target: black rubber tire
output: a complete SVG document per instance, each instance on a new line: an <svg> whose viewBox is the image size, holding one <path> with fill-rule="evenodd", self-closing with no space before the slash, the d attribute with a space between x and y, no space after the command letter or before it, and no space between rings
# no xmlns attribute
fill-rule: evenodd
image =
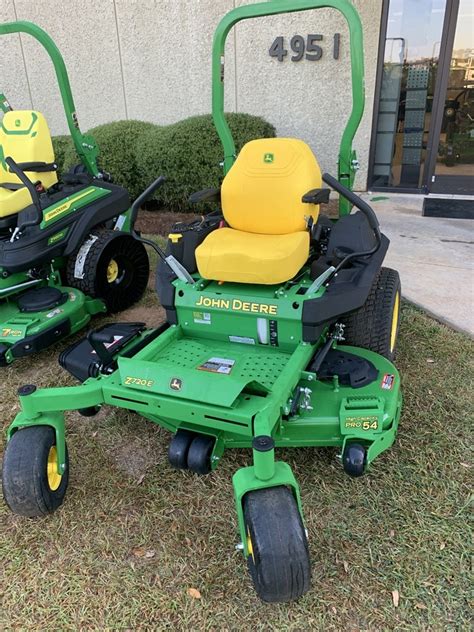
<svg viewBox="0 0 474 632"><path fill-rule="evenodd" d="M215 438L207 435L197 435L192 441L189 447L187 458L187 467L196 474L205 475L211 472L211 455L215 442Z"/></svg>
<svg viewBox="0 0 474 632"><path fill-rule="evenodd" d="M143 295L147 286L149 275L149 259L144 245L128 234L106 229L93 230L87 241L95 237L95 241L90 246L85 254L81 254L82 245L69 257L66 270L68 284L80 290L88 296L103 299L109 313L122 311L139 301ZM117 278L111 282L107 279L107 268L113 259L118 266ZM78 257L84 257L81 266L83 273L83 278L78 278L74 275Z"/></svg>
<svg viewBox="0 0 474 632"><path fill-rule="evenodd" d="M180 429L175 434L170 442L168 453L168 458L171 465L177 469L187 469L188 465L188 456L189 448L193 440L196 436L196 434L186 430Z"/></svg>
<svg viewBox="0 0 474 632"><path fill-rule="evenodd" d="M243 506L246 529L252 543L253 555L247 556L248 568L258 595L264 602L286 602L298 599L309 590L311 581L311 566L307 539L304 527L296 501L291 490L282 486L248 492L244 497Z"/></svg>
<svg viewBox="0 0 474 632"><path fill-rule="evenodd" d="M367 453L365 448L363 445L356 443L348 443L345 447L342 458L342 462L344 470L347 474L353 478L361 477L365 473L366 467L366 463Z"/></svg>
<svg viewBox="0 0 474 632"><path fill-rule="evenodd" d="M389 268L382 267L373 284L366 302L363 307L349 315L342 318L340 322L345 325L344 334L344 344L364 348L376 352L393 362L396 353L400 316L401 283L398 272ZM396 316L396 332L393 346L392 344L392 321ZM395 317L394 311L396 307L397 312Z"/></svg>
<svg viewBox="0 0 474 632"><path fill-rule="evenodd" d="M16 514L28 517L44 516L55 511L63 502L68 484L69 472L69 462L66 445L66 467L59 486L55 491L51 489L48 482L47 469L48 454L51 448L56 445L55 430L49 426L33 426L17 430L7 444L4 455L2 475L2 483L4 499L11 510Z"/></svg>

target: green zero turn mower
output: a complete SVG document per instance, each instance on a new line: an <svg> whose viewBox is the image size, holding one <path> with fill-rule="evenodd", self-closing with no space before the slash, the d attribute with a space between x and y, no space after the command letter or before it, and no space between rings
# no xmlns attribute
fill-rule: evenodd
<svg viewBox="0 0 474 632"><path fill-rule="evenodd" d="M15 111L4 96L0 94L0 106L4 116L0 123L0 366L6 366L17 358L27 356L84 327L94 314L107 311L116 312L128 307L140 298L146 288L149 272L149 263L145 247L131 236L131 215L129 195L126 190L112 183L109 175L99 170L96 162L98 150L93 138L80 132L69 82L63 59L51 38L40 27L28 22L0 24L0 35L25 32L37 39L49 54L54 65L70 133L81 162L58 180L57 169L50 133L45 118L40 112L29 110Z"/></svg>
<svg viewBox="0 0 474 632"><path fill-rule="evenodd" d="M209 189L192 195L192 202L215 201L217 210L196 223L177 225L169 238L167 255L161 252L156 287L168 321L156 330L139 323L120 323L103 327L63 352L59 362L83 384L67 388L39 389L29 384L19 388L21 411L9 428L3 475L4 496L11 509L20 515L37 516L53 511L64 501L69 471L63 410L78 409L91 416L104 404L132 410L172 432L168 459L173 467L205 475L218 466L226 448L251 448L253 464L238 470L233 478L241 548L258 594L264 601L281 602L297 599L310 588L310 559L298 484L288 464L276 459L275 449L283 447L332 446L338 449L344 471L353 478L362 475L373 460L394 442L402 403L399 375L393 364L399 322L400 284L397 272L381 266L389 244L370 206L350 191L357 163L351 144L363 112L364 98L362 30L359 16L349 0L275 0L234 9L218 25L213 44L213 118L224 149L224 179L220 190ZM308 145L296 139L262 139L247 143L238 156L223 112L224 46L229 31L239 20L329 6L342 12L349 24L352 67L353 108L340 147L338 179L322 173ZM329 200L329 189L322 187L322 180L340 194L340 216L336 222L319 215L319 206ZM153 184L136 204L153 191Z"/></svg>

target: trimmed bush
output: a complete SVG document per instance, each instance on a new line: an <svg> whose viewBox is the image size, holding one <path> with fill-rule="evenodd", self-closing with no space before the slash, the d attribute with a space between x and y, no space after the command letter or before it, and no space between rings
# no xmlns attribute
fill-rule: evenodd
<svg viewBox="0 0 474 632"><path fill-rule="evenodd" d="M52 137L52 141L55 157L56 164L58 165L58 169L59 175L65 171L65 161L66 155L71 153L74 149L72 140L70 136L66 135L60 136Z"/></svg>
<svg viewBox="0 0 474 632"><path fill-rule="evenodd" d="M166 184L156 192L156 198L168 211L195 212L202 208L188 204L188 197L193 192L210 187L219 187L222 180L223 173L220 163L223 159L222 147L210 115L192 117L169 126L153 130L141 138L139 154L137 160L141 189L145 188L160 175L165 175L167 179ZM246 114L232 113L226 115L238 152L246 142L257 138L274 137L276 132L273 126L261 118Z"/></svg>
<svg viewBox="0 0 474 632"><path fill-rule="evenodd" d="M223 175L220 164L223 159L223 150L210 114L192 117L168 126L160 127L154 124L135 120L114 122L98 126L90 130L98 145L100 152L98 161L100 168L112 175L114 182L128 189L132 201L160 175L165 175L167 179L165 186L158 190L155 199L169 211L200 211L197 207L189 205L187 201L191 193L206 188L219 186ZM275 128L262 118L245 114L231 113L226 116L235 141L237 152L250 140L275 136ZM80 162L70 136L59 136L52 139L60 173Z"/></svg>
<svg viewBox="0 0 474 632"><path fill-rule="evenodd" d="M91 129L88 133L92 135L98 144L99 152L98 163L101 169L111 174L115 183L124 187L129 191L132 200L136 198L141 191L141 184L142 180L138 172L137 159L140 153L143 140L147 135L159 129L155 124L136 120L127 120L104 124ZM70 149L66 153L64 160L65 166L68 168L75 164L78 164L79 160L72 143Z"/></svg>

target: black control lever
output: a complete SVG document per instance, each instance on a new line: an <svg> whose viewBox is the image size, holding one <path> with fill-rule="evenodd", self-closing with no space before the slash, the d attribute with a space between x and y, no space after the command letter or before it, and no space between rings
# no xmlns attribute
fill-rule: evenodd
<svg viewBox="0 0 474 632"><path fill-rule="evenodd" d="M9 168L10 172L14 173L20 180L27 189L32 199L32 202L36 209L37 213L35 219L30 221L25 222L19 227L17 232L21 232L25 228L29 226L34 226L38 224L42 221L42 208L39 194L34 184L14 160L12 157L6 157L5 162Z"/></svg>
<svg viewBox="0 0 474 632"><path fill-rule="evenodd" d="M335 178L328 173L324 173L322 176L323 181L345 198L360 210L366 217L370 226L374 232L378 240L380 240L380 228L377 216L371 206L365 202L362 198L343 185Z"/></svg>
<svg viewBox="0 0 474 632"><path fill-rule="evenodd" d="M332 272L325 280L326 286L332 278L353 259L372 255L377 252L381 245L381 235L380 226L376 215L372 207L349 189L343 185L335 178L327 173L322 174L323 181L325 182L350 202L364 214L368 222L374 233L376 242L375 246L367 251L353 252L347 255L341 252L342 260Z"/></svg>
<svg viewBox="0 0 474 632"><path fill-rule="evenodd" d="M138 212L141 207L153 194L156 190L162 186L166 182L166 178L163 176L159 176L151 185L136 198L132 205L131 209L131 223L132 227L134 227L138 214Z"/></svg>
<svg viewBox="0 0 474 632"><path fill-rule="evenodd" d="M164 184L166 180L165 176L160 176L136 199L132 205L131 218L132 234L135 239L153 248L160 258L172 271L178 278L190 284L194 284L195 282L192 276L180 262L171 254L167 255L163 251L156 243L151 240L142 237L136 232L134 228L139 209L147 199L151 197L155 190Z"/></svg>

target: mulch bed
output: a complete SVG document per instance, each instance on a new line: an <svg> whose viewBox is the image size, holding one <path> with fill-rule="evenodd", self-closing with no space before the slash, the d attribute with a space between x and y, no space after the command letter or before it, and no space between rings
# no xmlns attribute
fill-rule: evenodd
<svg viewBox="0 0 474 632"><path fill-rule="evenodd" d="M137 229L144 234L158 234L167 237L175 223L180 222L184 222L188 223L200 218L202 216L189 213L177 213L160 210L153 211L147 210L141 210L138 217L136 225Z"/></svg>

